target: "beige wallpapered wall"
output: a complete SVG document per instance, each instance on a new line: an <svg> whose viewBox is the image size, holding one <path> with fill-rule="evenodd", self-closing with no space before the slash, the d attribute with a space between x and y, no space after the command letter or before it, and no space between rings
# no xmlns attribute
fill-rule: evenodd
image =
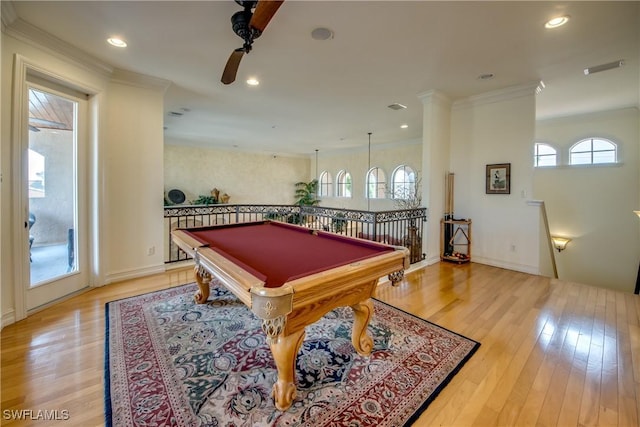
<svg viewBox="0 0 640 427"><path fill-rule="evenodd" d="M301 181L308 181L310 173L310 159L306 157L294 157L227 150L216 148L206 148L189 146L184 144L176 145L167 140L164 149L164 161L165 193L172 189L181 189L188 200L197 199L199 195L209 195L212 189L216 188L222 193L226 192L230 197L229 204L291 204L294 200L294 183Z"/></svg>

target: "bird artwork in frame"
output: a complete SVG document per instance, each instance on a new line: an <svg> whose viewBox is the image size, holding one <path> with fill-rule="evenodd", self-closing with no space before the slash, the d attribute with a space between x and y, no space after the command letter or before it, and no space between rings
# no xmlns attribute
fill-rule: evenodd
<svg viewBox="0 0 640 427"><path fill-rule="evenodd" d="M511 163L503 163L501 164L490 164L486 165L486 194L510 194L510 187Z"/></svg>

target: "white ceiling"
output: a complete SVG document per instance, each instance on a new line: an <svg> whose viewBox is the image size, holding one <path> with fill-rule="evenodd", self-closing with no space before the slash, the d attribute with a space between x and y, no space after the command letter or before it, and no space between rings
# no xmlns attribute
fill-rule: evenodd
<svg viewBox="0 0 640 427"><path fill-rule="evenodd" d="M199 144L278 153L303 154L368 144L368 132L372 132L372 144L420 139L422 134L422 105L418 95L431 90L440 90L453 101L494 90L543 80L547 88L536 98L538 119L639 105L640 2L566 2L313 1L286 0L259 39L255 41L252 52L243 58L235 84L224 86L219 80L231 50L242 46L242 40L231 29L230 16L242 8L233 1L82 1L12 1L15 18L2 20L9 29L28 23L116 68L171 81L165 97L165 138ZM585 77L583 68L622 59L626 66ZM559 14L571 15L568 25L548 31L543 23ZM333 30L334 38L324 41L313 40L310 32L318 26ZM105 44L107 36L121 35L130 44L124 51ZM256 87L249 87L244 80L255 75L262 82ZM386 107L396 101L409 107L397 112ZM480 81L479 74L495 73L494 79ZM169 111L185 112L181 118L169 116Z"/></svg>

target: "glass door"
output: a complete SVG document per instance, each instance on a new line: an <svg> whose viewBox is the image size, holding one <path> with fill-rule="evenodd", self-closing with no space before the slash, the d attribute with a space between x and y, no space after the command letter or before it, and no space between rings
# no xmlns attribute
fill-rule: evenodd
<svg viewBox="0 0 640 427"><path fill-rule="evenodd" d="M85 201L84 156L85 138L82 132L87 100L56 91L52 88L29 84L28 89L29 106L27 163L28 167L27 190L28 194L29 282L26 297L26 310L38 307L88 286L86 262Z"/></svg>

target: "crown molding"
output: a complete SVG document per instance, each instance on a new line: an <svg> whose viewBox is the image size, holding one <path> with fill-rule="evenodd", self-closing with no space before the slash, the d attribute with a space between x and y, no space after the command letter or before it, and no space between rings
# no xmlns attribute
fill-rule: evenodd
<svg viewBox="0 0 640 427"><path fill-rule="evenodd" d="M7 18L5 21L5 3L12 3L2 1L2 20L4 33L10 36L40 49L44 50L62 60L68 62L70 61L76 65L106 77L110 76L114 69L108 64L64 41L25 21L15 15L15 9L13 12L14 18L11 17L13 6L7 5Z"/></svg>
<svg viewBox="0 0 640 427"><path fill-rule="evenodd" d="M468 108L476 106L509 100L525 96L535 95L540 84L539 80L525 84L512 86L476 95L454 102L452 108L457 109Z"/></svg>
<svg viewBox="0 0 640 427"><path fill-rule="evenodd" d="M235 154L248 153L267 156L273 158L281 157L303 159L308 159L312 157L312 155L297 153L293 153L269 151L250 147L236 148L223 143L216 143L195 139L191 139L179 136L168 136L165 134L164 144L177 147L188 147L212 150L218 150L235 153Z"/></svg>
<svg viewBox="0 0 640 427"><path fill-rule="evenodd" d="M409 139L398 141L379 143L371 144L371 152L383 151L405 146L422 145L422 141L419 137L418 139ZM352 147L328 149L328 150L318 152L320 158L327 157L333 157L337 155L342 155L350 153L360 153L368 151L368 145L358 145ZM315 157L315 153L309 155L310 158Z"/></svg>
<svg viewBox="0 0 640 427"><path fill-rule="evenodd" d="M430 91L423 92L417 95L424 105L428 102L433 101L450 106L452 101L445 93L438 90L428 90Z"/></svg>
<svg viewBox="0 0 640 427"><path fill-rule="evenodd" d="M2 31L4 32L6 27L10 26L18 17L12 2L14 1L4 0L0 2L0 19L2 26Z"/></svg>
<svg viewBox="0 0 640 427"><path fill-rule="evenodd" d="M10 36L40 49L44 50L60 59L74 64L109 79L113 82L165 92L173 82L167 80L120 69L115 69L107 63L50 34L43 30L19 18L16 13L11 1L1 1L2 9L2 18L3 32Z"/></svg>
<svg viewBox="0 0 640 427"><path fill-rule="evenodd" d="M122 69L114 69L111 75L111 82L123 84L147 89L158 90L164 92L169 88L172 83L171 81L164 79L150 76Z"/></svg>

